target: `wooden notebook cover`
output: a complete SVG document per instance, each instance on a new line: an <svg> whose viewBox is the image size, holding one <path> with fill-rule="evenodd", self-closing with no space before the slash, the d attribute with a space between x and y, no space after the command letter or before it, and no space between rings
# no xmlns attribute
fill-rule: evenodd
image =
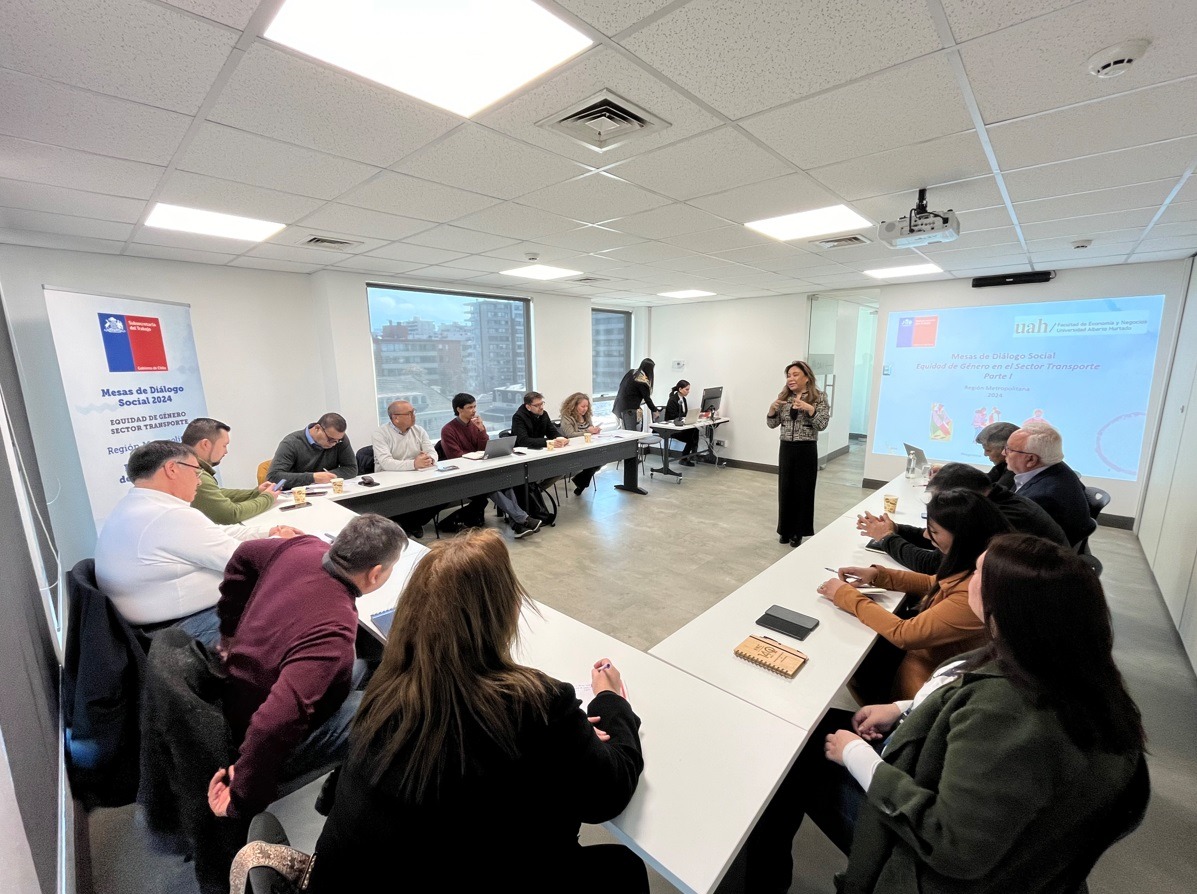
<svg viewBox="0 0 1197 894"><path fill-rule="evenodd" d="M807 660L807 656L801 652L769 638L750 635L733 650L736 656L792 679Z"/></svg>

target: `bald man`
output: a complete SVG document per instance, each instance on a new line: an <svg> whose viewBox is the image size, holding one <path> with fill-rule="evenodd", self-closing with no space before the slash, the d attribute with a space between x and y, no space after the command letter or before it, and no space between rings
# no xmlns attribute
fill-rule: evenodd
<svg viewBox="0 0 1197 894"><path fill-rule="evenodd" d="M433 468L436 462L435 448L426 430L417 424L414 406L409 401L397 400L388 405L389 422L376 429L372 439L375 467L377 471L420 472ZM432 519L443 506L435 506L393 517L410 537L419 538L423 536L423 525Z"/></svg>

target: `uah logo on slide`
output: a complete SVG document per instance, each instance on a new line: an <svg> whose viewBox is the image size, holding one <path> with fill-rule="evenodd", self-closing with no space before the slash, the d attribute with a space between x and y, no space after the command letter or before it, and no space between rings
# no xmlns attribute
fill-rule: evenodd
<svg viewBox="0 0 1197 894"><path fill-rule="evenodd" d="M98 315L109 372L162 372L169 370L159 318L150 317L102 313Z"/></svg>

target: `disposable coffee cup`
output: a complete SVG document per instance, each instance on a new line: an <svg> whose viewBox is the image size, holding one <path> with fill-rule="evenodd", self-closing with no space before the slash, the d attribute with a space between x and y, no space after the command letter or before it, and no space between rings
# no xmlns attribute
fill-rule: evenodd
<svg viewBox="0 0 1197 894"><path fill-rule="evenodd" d="M547 441L546 440L545 449L551 452L556 447L555 443L551 440Z"/></svg>
<svg viewBox="0 0 1197 894"><path fill-rule="evenodd" d="M887 513L894 513L897 511L898 499L897 495L887 494L883 496L883 501L884 511Z"/></svg>
<svg viewBox="0 0 1197 894"><path fill-rule="evenodd" d="M584 434L584 442L589 445L592 441L592 433L587 430Z"/></svg>
<svg viewBox="0 0 1197 894"><path fill-rule="evenodd" d="M306 487L300 486L292 489L292 494L295 505L301 505L307 502Z"/></svg>
<svg viewBox="0 0 1197 894"><path fill-rule="evenodd" d="M332 487L332 492L335 494L341 494L344 490L344 479L339 477L332 479L331 483Z"/></svg>

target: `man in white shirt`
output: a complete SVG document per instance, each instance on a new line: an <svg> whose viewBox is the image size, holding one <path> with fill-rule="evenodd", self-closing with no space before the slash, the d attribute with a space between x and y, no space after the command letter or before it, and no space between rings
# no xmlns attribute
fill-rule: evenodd
<svg viewBox="0 0 1197 894"><path fill-rule="evenodd" d="M388 407L390 422L376 429L372 439L375 467L376 471L421 471L433 468L436 462L435 448L426 430L416 424L416 414L413 405L408 401L393 401ZM434 506L393 517L410 537L419 538L423 536L423 525L430 521L444 506Z"/></svg>
<svg viewBox="0 0 1197 894"><path fill-rule="evenodd" d="M190 505L195 496L202 467L190 447L171 441L151 441L131 452L126 468L133 487L107 517L97 540L95 560L97 583L126 621L149 632L174 625L207 644L215 645L219 639L219 622L215 610L225 565L242 541L267 536L291 537L300 532L286 525L267 529L217 525Z"/></svg>

